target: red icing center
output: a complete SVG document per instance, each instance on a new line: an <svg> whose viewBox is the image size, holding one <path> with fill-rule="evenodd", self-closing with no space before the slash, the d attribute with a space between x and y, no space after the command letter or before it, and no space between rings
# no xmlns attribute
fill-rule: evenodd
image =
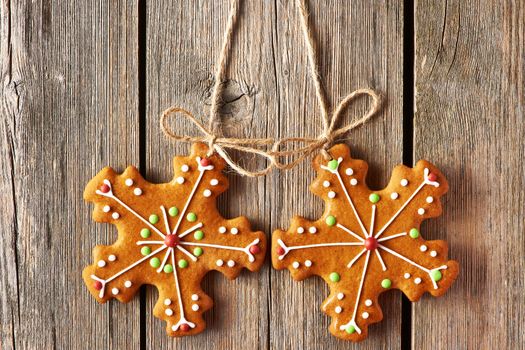
<svg viewBox="0 0 525 350"><path fill-rule="evenodd" d="M179 244L180 240L178 236L173 234L167 234L164 240L164 244L169 247L173 248L177 246Z"/></svg>
<svg viewBox="0 0 525 350"><path fill-rule="evenodd" d="M180 327L181 330L185 332L190 330L190 326L187 324L181 324Z"/></svg>
<svg viewBox="0 0 525 350"><path fill-rule="evenodd" d="M280 246L276 248L276 251L278 255L283 255L285 254L285 250L281 247Z"/></svg>
<svg viewBox="0 0 525 350"><path fill-rule="evenodd" d="M254 254L258 254L260 251L260 249L258 245L254 245L249 248L250 253Z"/></svg>
<svg viewBox="0 0 525 350"><path fill-rule="evenodd" d="M100 191L104 193L108 193L110 191L110 187L106 184L104 184L100 187Z"/></svg>
<svg viewBox="0 0 525 350"><path fill-rule="evenodd" d="M99 281L95 281L93 284L94 289L99 290L101 290L103 286L101 282Z"/></svg>
<svg viewBox="0 0 525 350"><path fill-rule="evenodd" d="M378 242L376 238L372 237L368 237L365 241L364 243L365 249L369 250L373 250L377 248L378 244Z"/></svg>
<svg viewBox="0 0 525 350"><path fill-rule="evenodd" d="M436 181L437 179L437 178L436 174L432 173L431 172L428 176L428 180L431 181Z"/></svg>
<svg viewBox="0 0 525 350"><path fill-rule="evenodd" d="M210 160L207 158L203 158L200 160L200 164L205 167L206 166L210 165Z"/></svg>

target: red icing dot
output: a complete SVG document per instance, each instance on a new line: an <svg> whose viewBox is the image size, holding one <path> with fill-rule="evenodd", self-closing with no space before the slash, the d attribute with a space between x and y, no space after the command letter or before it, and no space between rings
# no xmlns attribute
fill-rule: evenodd
<svg viewBox="0 0 525 350"><path fill-rule="evenodd" d="M279 256L280 254L280 256L285 254L285 250L281 247L280 246L276 248L276 251Z"/></svg>
<svg viewBox="0 0 525 350"><path fill-rule="evenodd" d="M201 166L204 166L205 167L211 164L210 160L207 158L202 158L200 161Z"/></svg>
<svg viewBox="0 0 525 350"><path fill-rule="evenodd" d="M104 184L100 187L100 191L104 193L107 193L111 190L110 189L109 185L105 184Z"/></svg>
<svg viewBox="0 0 525 350"><path fill-rule="evenodd" d="M366 250L373 250L377 248L378 244L378 242L376 238L372 237L368 237L365 241L364 245Z"/></svg>
<svg viewBox="0 0 525 350"><path fill-rule="evenodd" d="M101 290L103 286L101 282L99 281L95 281L93 284L94 289L99 290Z"/></svg>
<svg viewBox="0 0 525 350"><path fill-rule="evenodd" d="M260 251L260 249L258 245L254 245L249 248L250 253L254 254L258 254Z"/></svg>
<svg viewBox="0 0 525 350"><path fill-rule="evenodd" d="M433 173L430 173L428 176L428 180L431 181L436 181L437 179L437 175Z"/></svg>
<svg viewBox="0 0 525 350"><path fill-rule="evenodd" d="M181 324L180 326L180 330L184 331L185 332L189 331L190 330L190 326L187 324Z"/></svg>
<svg viewBox="0 0 525 350"><path fill-rule="evenodd" d="M180 240L178 236L173 234L167 234L164 240L164 244L169 247L173 248L177 246L179 244Z"/></svg>

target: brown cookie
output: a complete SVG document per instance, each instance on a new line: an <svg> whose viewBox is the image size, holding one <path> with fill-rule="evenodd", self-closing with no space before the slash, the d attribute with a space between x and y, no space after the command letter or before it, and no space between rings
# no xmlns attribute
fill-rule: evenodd
<svg viewBox="0 0 525 350"><path fill-rule="evenodd" d="M369 325L380 321L383 316L377 299L381 293L394 288L402 290L411 301L417 301L425 291L435 296L443 295L457 277L459 267L456 261L447 260L447 246L445 241L424 241L419 232L420 223L425 219L440 216L441 210L440 197L448 191L448 185L443 175L431 164L423 160L418 162L414 168L399 166L394 169L390 182L384 190L370 191L365 182L368 164L361 160L352 159L347 145L339 144L329 150L333 160L327 161L321 156L316 157L313 164L318 176L311 186L311 191L322 198L326 204L325 212L319 220L312 222L300 217L294 217L288 231L276 230L272 237L272 262L276 269L288 268L295 280L302 280L312 275L318 275L328 283L331 293L322 306L322 310L332 318L330 332L339 338L357 341L366 339Z"/></svg>
<svg viewBox="0 0 525 350"><path fill-rule="evenodd" d="M209 270L217 270L230 279L237 277L243 267L253 271L259 270L264 260L266 243L264 232L252 232L248 220L244 217L227 220L220 215L216 207L216 197L228 188L228 179L220 173L226 163L217 155L206 157L208 147L202 144L194 144L190 157L174 157L175 177L170 183L152 184L143 179L135 167L129 167L119 176L112 168L105 168L90 181L84 192L84 200L95 203L93 217L94 221L115 224L118 230L118 240L111 246L96 246L93 252L94 264L84 268L83 277L89 290L101 304L112 298L126 303L135 295L142 283L157 286L159 297L154 309L154 315L167 322L167 332L171 337L197 334L206 328L201 314L212 307L214 301L201 290L200 282Z"/></svg>

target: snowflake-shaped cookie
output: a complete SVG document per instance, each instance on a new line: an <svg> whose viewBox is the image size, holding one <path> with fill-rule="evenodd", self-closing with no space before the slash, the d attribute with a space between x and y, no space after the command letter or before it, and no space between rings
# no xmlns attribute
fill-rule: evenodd
<svg viewBox="0 0 525 350"><path fill-rule="evenodd" d="M426 241L420 236L419 226L424 219L438 216L442 213L439 199L449 188L443 175L431 164L425 161L419 161L414 168L399 166L394 169L390 183L384 190L373 191L368 188L365 181L368 166L364 161L352 159L347 145L340 144L329 149L333 160L327 161L318 155L313 164L319 175L311 186L312 192L323 198L326 204L325 212L319 220L312 222L300 217L294 217L288 231L276 230L272 237L272 261L276 269L288 268L295 280L302 280L312 275L318 275L328 283L331 293L321 307L332 319L329 332L340 338L358 341L367 337L368 325L378 322L384 317L378 303L378 297L382 292L395 288L402 290L412 302L418 300L425 291L437 297L444 294L458 275L458 263L447 259L447 246L445 241Z"/></svg>
<svg viewBox="0 0 525 350"><path fill-rule="evenodd" d="M167 321L167 333L171 336L180 336L196 334L204 330L205 324L201 314L213 306L213 301L201 290L200 282L209 270L218 270L231 280L237 277L243 267L253 271L259 270L264 260L266 242L264 232L252 232L248 220L244 217L226 220L216 210L216 197L227 189L228 182L221 172L226 163L217 155L206 157L208 147L202 144L195 144L189 157L174 157L175 178L170 183L152 184L143 179L135 167L129 167L119 176L112 168L105 168L92 179L87 186L84 195L85 200L95 203L93 217L95 221L115 224L118 230L118 240L111 246L96 246L93 253L95 263L83 269L83 277L89 290L101 304L112 298L126 303L134 296L143 283L156 286L160 294L154 309L154 316Z"/></svg>

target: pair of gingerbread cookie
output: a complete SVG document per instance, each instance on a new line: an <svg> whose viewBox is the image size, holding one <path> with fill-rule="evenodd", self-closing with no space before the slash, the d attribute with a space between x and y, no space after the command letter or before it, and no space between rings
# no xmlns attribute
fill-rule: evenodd
<svg viewBox="0 0 525 350"><path fill-rule="evenodd" d="M298 217L294 218L288 231L275 230L272 239L272 262L276 269L289 268L294 279L300 280L313 275L320 275L330 286L331 294L323 304L323 311L334 318L329 330L336 336L344 339L359 340L366 338L368 325L380 321L383 317L378 304L379 293L394 288L400 289L413 301L427 291L436 296L443 294L457 276L458 266L455 261L447 261L447 247L444 241L424 241L419 234L419 224L424 219L441 214L439 197L447 191L447 184L443 176L429 163L421 161L412 169L405 167L396 168L389 185L382 191L370 191L365 183L367 166L365 162L351 159L347 146L337 144L329 152L335 158L327 162L321 157L316 158L314 165L319 175L310 189L326 201L326 209L322 218L314 222ZM216 197L227 189L228 181L221 172L226 163L217 155L207 156L208 146L198 143L193 146L191 156L174 158L175 177L170 183L152 184L144 180L136 168L130 166L120 175L110 168L104 168L86 187L84 199L95 204L93 215L95 221L116 224L119 238L111 246L96 246L93 252L94 263L83 270L83 277L91 293L101 303L113 298L126 303L134 296L142 284L153 284L159 289L159 298L154 309L155 316L166 321L168 336L196 335L206 327L201 315L214 304L201 288L200 283L208 271L216 269L231 279L237 277L243 267L256 272L263 264L267 241L263 232L253 232L246 217L225 220L216 209Z"/></svg>

